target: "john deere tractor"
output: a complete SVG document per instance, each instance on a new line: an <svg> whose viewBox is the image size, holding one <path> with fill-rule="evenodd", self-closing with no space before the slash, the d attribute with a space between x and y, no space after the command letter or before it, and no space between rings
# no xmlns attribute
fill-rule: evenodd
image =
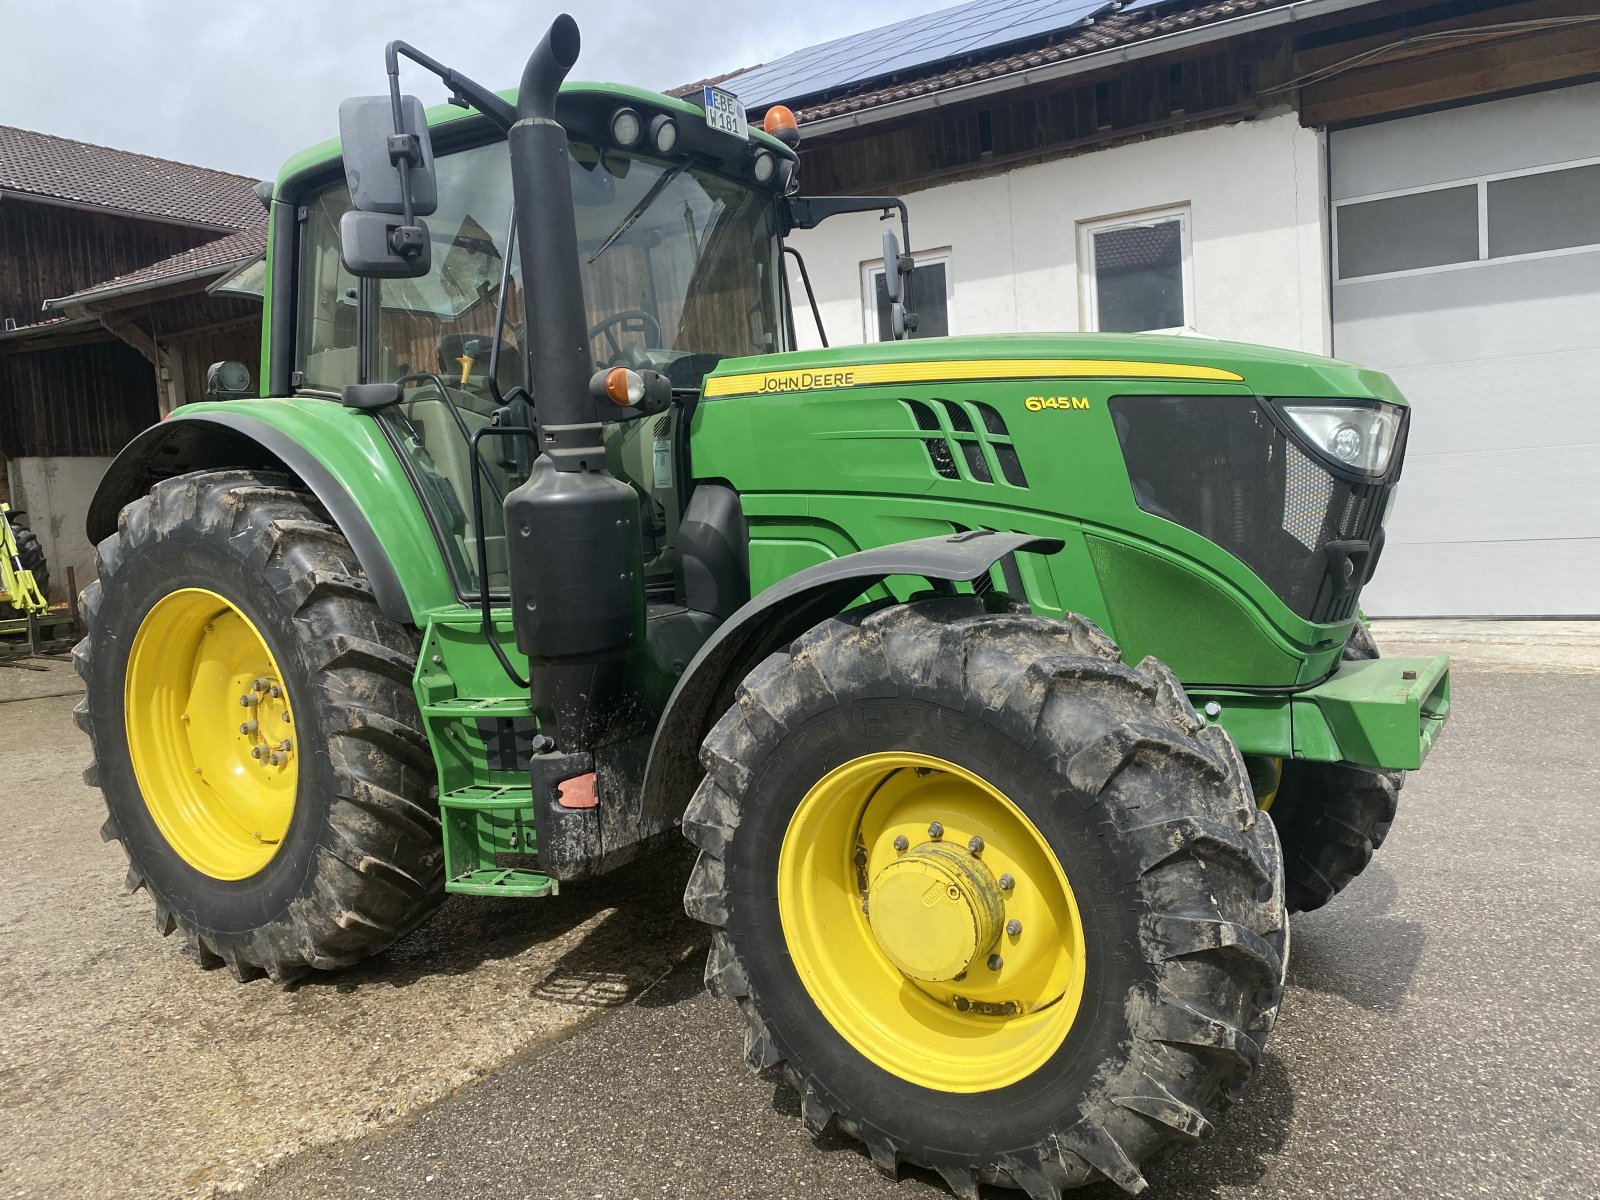
<svg viewBox="0 0 1600 1200"><path fill-rule="evenodd" d="M1102 1178L1138 1191L1142 1163L1203 1138L1258 1065L1282 998L1290 910L1320 905L1362 869L1393 819L1398 773L1419 767L1448 714L1447 660L1377 658L1356 607L1380 555L1407 434L1406 403L1384 374L1309 355L1195 338L1066 335L906 340L906 209L895 199L804 195L792 115L778 108L753 130L736 98L712 88L682 100L620 86L563 82L579 53L577 25L561 17L534 52L516 92L494 93L400 42L388 48L389 94L344 103L340 139L296 156L261 194L271 213L260 398L188 405L129 445L105 475L88 521L99 559L78 654L95 784L163 935L180 931L202 964L284 981L383 951L453 894L536 898L609 872L683 832L700 850L684 903L711 930L706 985L740 1009L751 1068L782 1068L814 1136L831 1125L860 1141L880 1170L924 1163L968 1200L987 1182L1045 1197ZM799 352L787 264L790 234L847 211L884 214L892 338L879 344ZM401 59L441 77L455 103L430 112L398 90Z"/></svg>

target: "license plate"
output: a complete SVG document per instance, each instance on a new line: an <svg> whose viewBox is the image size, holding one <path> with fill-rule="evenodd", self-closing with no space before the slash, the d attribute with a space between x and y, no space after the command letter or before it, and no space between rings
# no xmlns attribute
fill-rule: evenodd
<svg viewBox="0 0 1600 1200"><path fill-rule="evenodd" d="M742 140L748 140L748 126L743 105L734 94L715 87L705 87L704 92L704 105L708 127L736 137Z"/></svg>

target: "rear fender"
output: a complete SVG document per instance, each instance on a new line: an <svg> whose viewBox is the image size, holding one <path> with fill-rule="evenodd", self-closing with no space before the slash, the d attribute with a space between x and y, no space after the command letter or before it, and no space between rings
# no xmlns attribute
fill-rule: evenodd
<svg viewBox="0 0 1600 1200"><path fill-rule="evenodd" d="M698 765L698 747L710 727L733 702L737 685L763 659L807 630L844 610L861 594L891 576L919 576L937 585L977 580L1008 555L1021 551L1052 554L1063 548L1061 540L1024 534L977 531L896 543L840 557L791 575L751 599L724 622L691 661L668 701L651 747L642 794L647 827L663 828L679 819L702 775Z"/></svg>
<svg viewBox="0 0 1600 1200"><path fill-rule="evenodd" d="M184 406L170 418L142 432L117 456L102 478L88 512L85 531L93 544L116 532L119 512L160 480L193 471L233 467L280 470L289 473L314 494L351 545L384 613L396 621L418 626L423 612L457 603L447 569L431 529L401 465L373 417L329 401L273 399Z"/></svg>

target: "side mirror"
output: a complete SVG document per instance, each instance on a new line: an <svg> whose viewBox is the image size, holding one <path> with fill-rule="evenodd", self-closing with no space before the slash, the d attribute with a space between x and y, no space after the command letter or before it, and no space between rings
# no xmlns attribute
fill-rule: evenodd
<svg viewBox="0 0 1600 1200"><path fill-rule="evenodd" d="M412 278L426 276L431 268L431 245L426 225L419 218L407 226L403 216L352 209L342 215L339 226L341 258L346 269L358 278Z"/></svg>
<svg viewBox="0 0 1600 1200"><path fill-rule="evenodd" d="M237 361L223 361L212 364L208 369L206 381L206 394L220 399L238 399L252 394L251 374L247 365Z"/></svg>
<svg viewBox="0 0 1600 1200"><path fill-rule="evenodd" d="M890 327L892 340L905 340L917 326L917 316L907 311L906 301L909 297L909 283L915 260L909 255L901 255L897 235L892 231L884 231L882 244L883 251L885 292L890 302Z"/></svg>
<svg viewBox="0 0 1600 1200"><path fill-rule="evenodd" d="M900 251L897 237L892 230L886 230L882 236L882 245L885 276L885 287L888 298L892 303L899 303L903 300L902 282L899 267Z"/></svg>
<svg viewBox="0 0 1600 1200"><path fill-rule="evenodd" d="M341 103L339 112L341 152L354 207L362 211L392 214L430 215L438 208L433 149L422 102L414 96L400 97L401 129L397 130L393 102L390 96L348 98ZM403 178L400 165L403 160L407 164Z"/></svg>

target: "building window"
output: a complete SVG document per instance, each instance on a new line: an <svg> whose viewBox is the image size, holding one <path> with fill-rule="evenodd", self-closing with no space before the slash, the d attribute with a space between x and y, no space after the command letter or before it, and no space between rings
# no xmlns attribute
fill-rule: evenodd
<svg viewBox="0 0 1600 1200"><path fill-rule="evenodd" d="M949 250L914 255L916 266L911 276L906 306L918 319L917 329L909 335L915 339L948 336L950 332L949 314L951 293ZM863 269L865 326L865 339L870 342L891 340L890 308L882 260L866 264Z"/></svg>
<svg viewBox="0 0 1600 1200"><path fill-rule="evenodd" d="M1338 264L1340 277L1347 278L1475 260L1479 257L1479 198L1476 186L1462 186L1401 195L1342 206L1337 209Z"/></svg>
<svg viewBox="0 0 1600 1200"><path fill-rule="evenodd" d="M1600 243L1600 159L1580 161L1460 180L1391 193L1366 195L1337 201L1334 206L1335 257L1339 282L1471 267L1479 263L1593 251Z"/></svg>
<svg viewBox="0 0 1600 1200"><path fill-rule="evenodd" d="M1102 332L1132 332L1174 329L1193 326L1190 256L1189 212L1186 206L1127 217L1079 223L1079 249L1084 281L1084 329Z"/></svg>

